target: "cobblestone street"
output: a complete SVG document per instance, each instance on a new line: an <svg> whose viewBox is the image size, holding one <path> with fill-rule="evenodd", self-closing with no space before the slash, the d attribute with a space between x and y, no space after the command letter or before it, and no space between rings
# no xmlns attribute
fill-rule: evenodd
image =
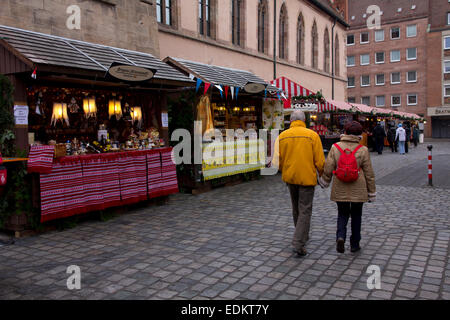
<svg viewBox="0 0 450 320"><path fill-rule="evenodd" d="M411 148L408 155L391 154L386 148L383 155L370 153L377 176L377 202L365 204L363 214L362 251L356 254L350 253L347 246L345 254L338 254L335 249L337 207L329 198L330 190L316 189L310 238L308 246L309 255L298 259L291 249L291 238L294 231L288 190L278 175L234 186L221 188L196 196L181 194L171 196L168 204L136 210L106 222L94 221L83 222L72 229L19 239L12 245L0 246L0 299L450 299L450 228L449 173L450 141L433 142L435 188L427 187L427 143ZM81 269L81 290L68 291L66 268L71 265L78 265ZM371 264L381 268L381 290L368 290L367 281L370 274L365 272Z"/></svg>

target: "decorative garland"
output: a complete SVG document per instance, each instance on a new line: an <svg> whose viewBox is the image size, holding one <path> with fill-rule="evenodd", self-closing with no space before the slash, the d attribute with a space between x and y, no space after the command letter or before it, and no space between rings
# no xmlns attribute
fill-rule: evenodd
<svg viewBox="0 0 450 320"><path fill-rule="evenodd" d="M326 102L321 91L319 91L315 94L305 95L301 95L292 97L293 102L294 101L298 101L301 103L310 103L308 102L317 103L324 103Z"/></svg>

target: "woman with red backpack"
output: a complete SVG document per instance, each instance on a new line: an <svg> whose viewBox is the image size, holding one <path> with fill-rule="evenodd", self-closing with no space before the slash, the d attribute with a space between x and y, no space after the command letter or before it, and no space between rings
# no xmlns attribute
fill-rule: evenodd
<svg viewBox="0 0 450 320"><path fill-rule="evenodd" d="M350 239L351 252L356 252L360 250L361 230L361 223L363 204L368 201L373 202L376 196L375 176L373 171L368 148L359 144L363 129L360 123L354 121L349 123L345 127L345 134L341 136L340 142L336 143L331 149L326 160L323 174L319 181L320 185L327 188L332 180L331 200L337 202L338 212L336 240L337 243L336 248L339 253L344 253L348 221L351 216L351 227L352 233Z"/></svg>

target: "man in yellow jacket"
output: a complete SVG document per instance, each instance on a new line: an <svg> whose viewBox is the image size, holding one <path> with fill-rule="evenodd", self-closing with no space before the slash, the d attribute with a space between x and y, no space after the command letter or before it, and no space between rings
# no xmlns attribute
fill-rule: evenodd
<svg viewBox="0 0 450 320"><path fill-rule="evenodd" d="M301 110L297 110L292 113L290 118L291 124L289 129L280 134L275 143L275 149L272 166L279 169L282 173L282 179L288 186L290 192L295 230L292 243L298 256L305 256L307 253L305 246L309 238L310 223L312 212L312 208L315 186L317 185L318 175L321 176L323 172L325 159L322 144L319 135L315 132L306 128L305 121L305 115Z"/></svg>

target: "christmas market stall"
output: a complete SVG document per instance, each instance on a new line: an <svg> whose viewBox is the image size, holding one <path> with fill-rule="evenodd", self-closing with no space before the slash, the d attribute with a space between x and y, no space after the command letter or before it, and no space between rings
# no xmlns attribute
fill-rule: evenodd
<svg viewBox="0 0 450 320"><path fill-rule="evenodd" d="M180 101L180 94L189 96L184 105L174 107L171 114L171 120L172 124L179 123L183 117L189 117L185 127L191 132L201 136L202 163L196 163L192 157L192 165L183 164L179 166L180 182L187 190L194 192L235 181L257 177L260 173L260 169L265 167L265 148L263 140L259 139L259 129L263 129L263 108L265 97L270 97L269 91L276 92L276 88L270 86L263 80L250 72L169 57L163 60L196 81L196 88L177 95L176 100ZM205 133L215 131L214 139L205 137ZM201 128L193 128L193 121L201 121ZM173 128L184 127L179 124Z"/></svg>
<svg viewBox="0 0 450 320"><path fill-rule="evenodd" d="M17 147L27 153L27 171L36 177L33 187L33 205L39 209L41 222L133 203L178 192L178 188L175 165L171 159L172 150L169 146L168 129L167 92L182 87L193 87L195 83L183 74L149 54L89 43L8 27L0 26L0 61L8 61L0 66L0 72L6 74L15 87L14 105L16 140Z"/></svg>

